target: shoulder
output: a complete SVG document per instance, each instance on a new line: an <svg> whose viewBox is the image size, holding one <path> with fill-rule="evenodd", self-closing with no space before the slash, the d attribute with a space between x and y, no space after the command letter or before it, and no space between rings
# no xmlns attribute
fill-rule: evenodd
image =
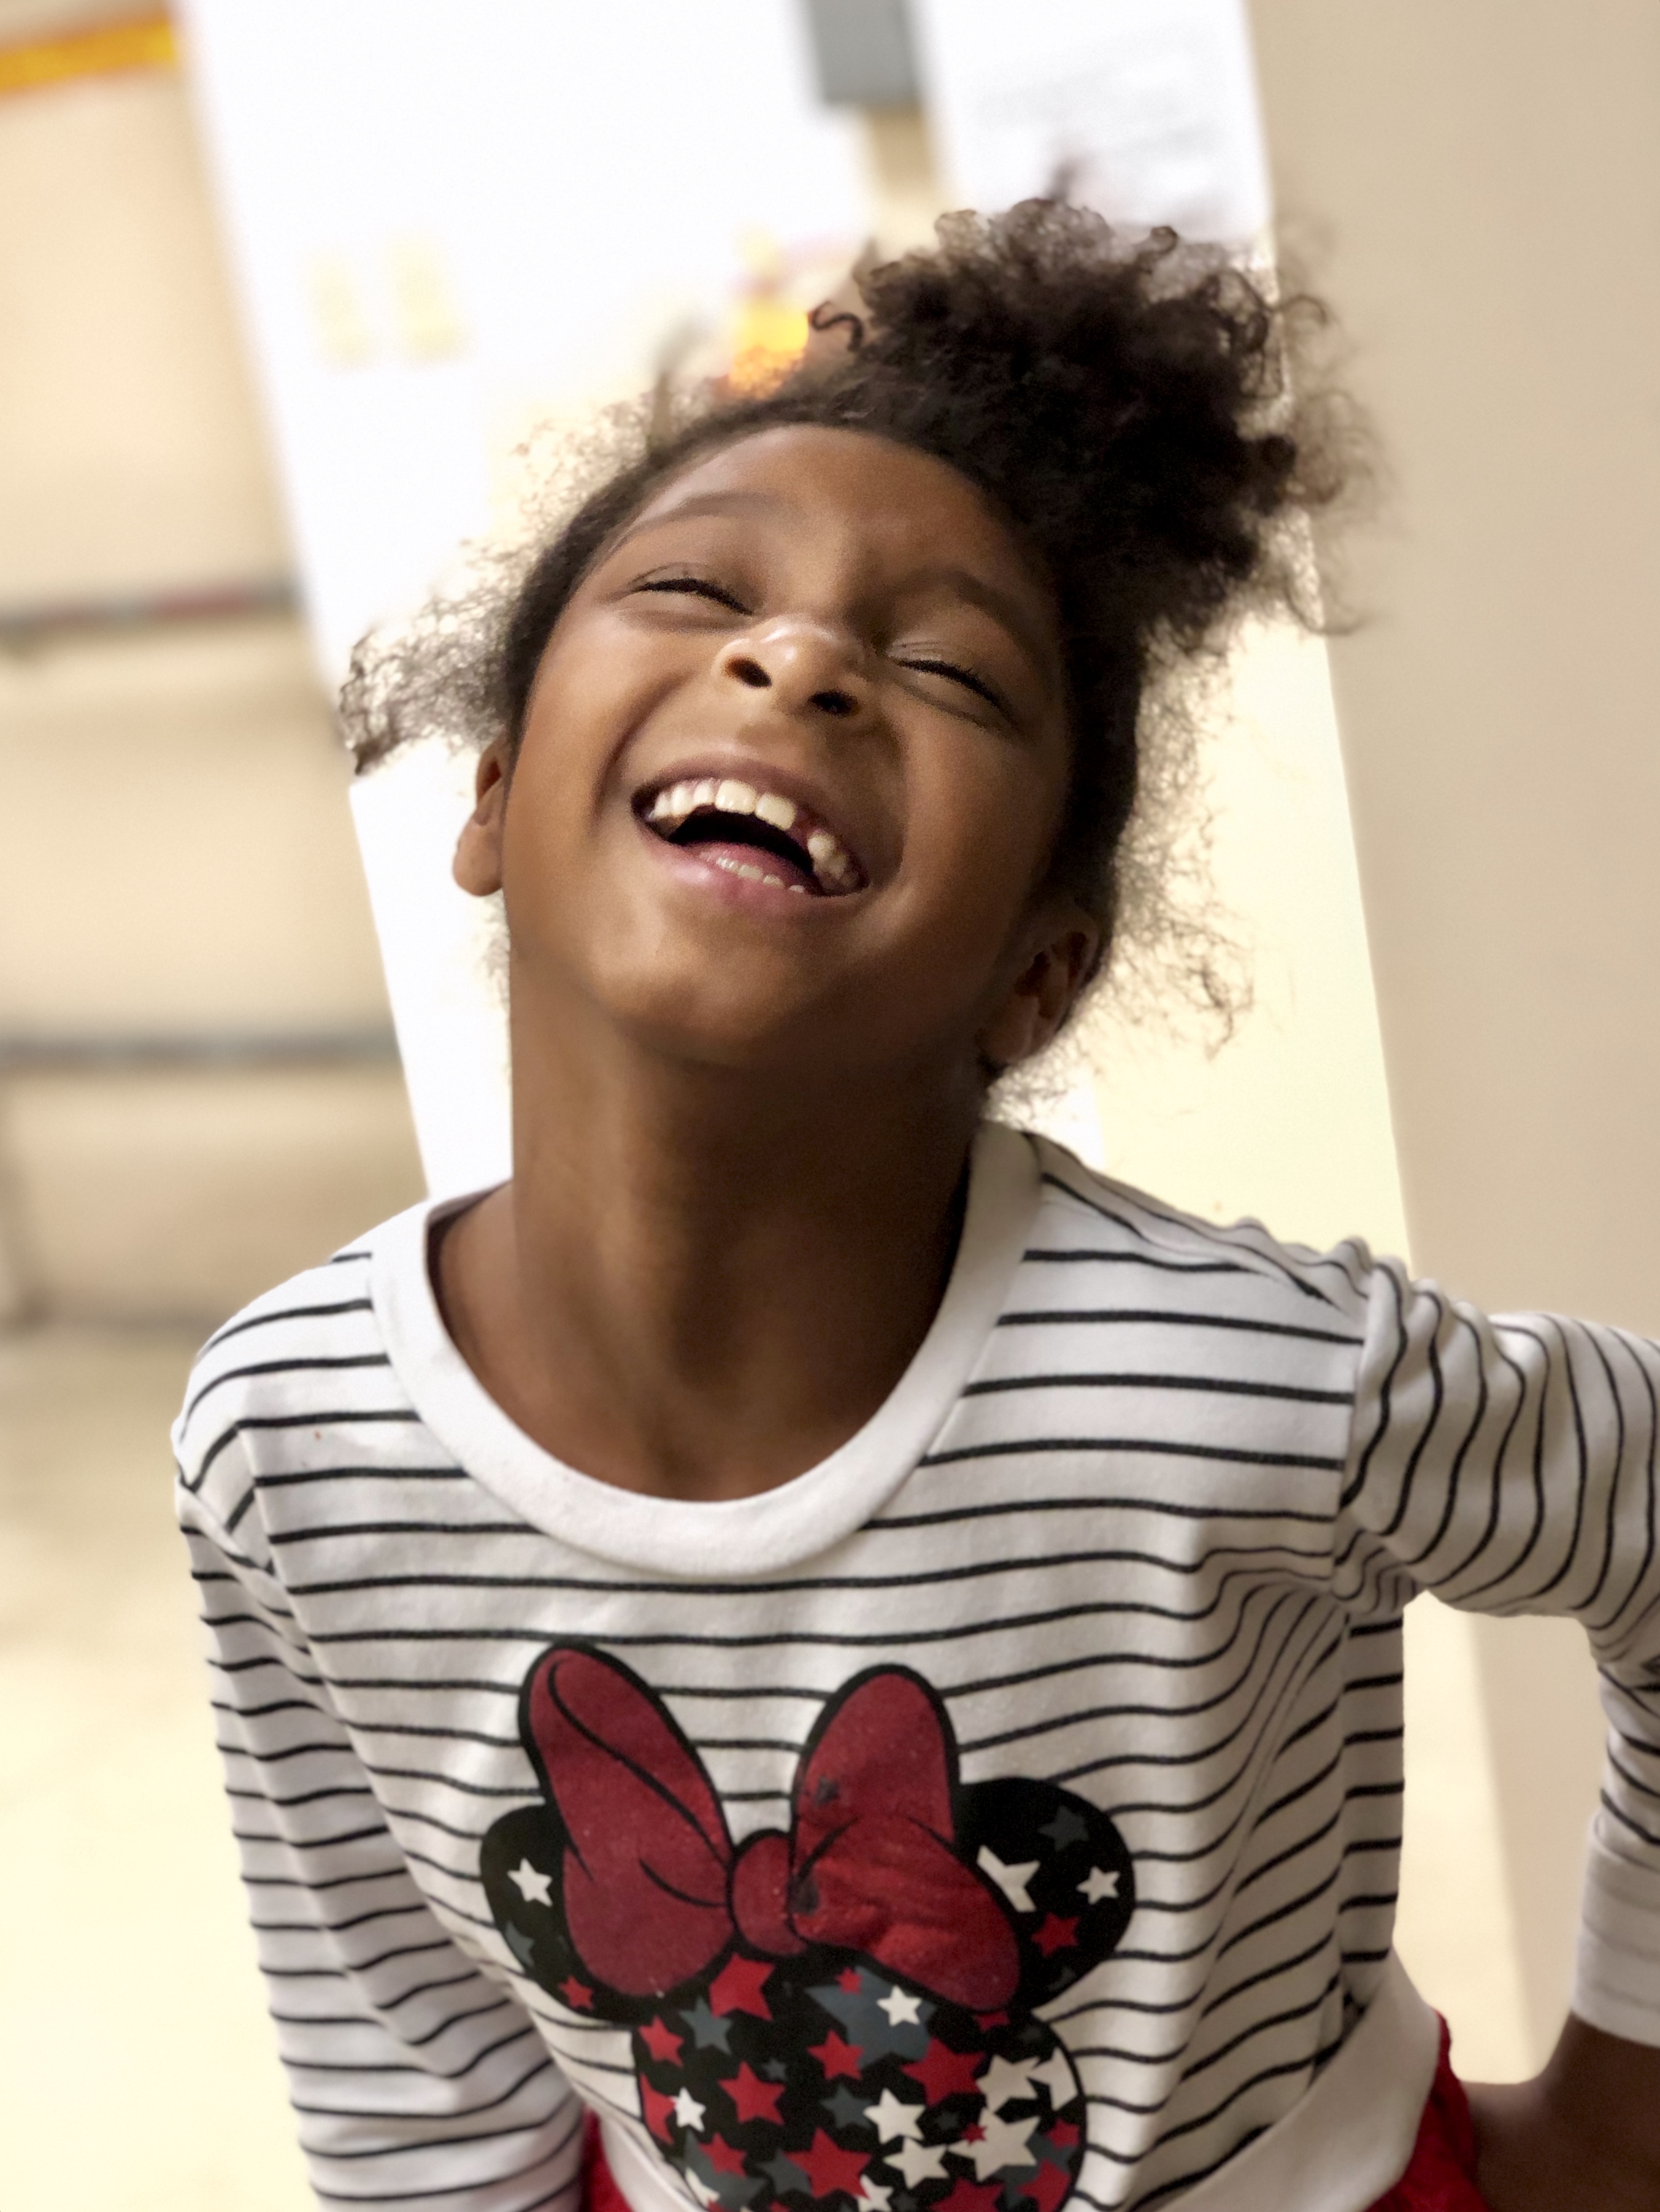
<svg viewBox="0 0 1660 2212"><path fill-rule="evenodd" d="M1325 1252L1278 1239L1254 1219L1224 1224L1207 1221L1089 1169L1063 1147L1039 1137L1035 1141L1042 1193L1021 1273L1043 1279L1059 1302L1138 1306L1178 1317L1189 1310L1215 1308L1267 1327L1314 1333L1358 1346L1364 1334L1380 1270L1363 1241L1350 1238Z"/></svg>
<svg viewBox="0 0 1660 2212"><path fill-rule="evenodd" d="M196 1357L173 1436L180 1482L215 1517L223 1519L246 1492L252 1441L261 1435L301 1429L402 1400L375 1302L376 1269L407 1245L417 1252L424 1204L356 1238L326 1261L297 1274L250 1303L210 1336Z"/></svg>

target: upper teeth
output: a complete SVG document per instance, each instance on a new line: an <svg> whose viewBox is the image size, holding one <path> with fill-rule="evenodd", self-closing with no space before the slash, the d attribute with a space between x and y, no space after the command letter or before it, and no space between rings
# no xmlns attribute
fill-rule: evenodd
<svg viewBox="0 0 1660 2212"><path fill-rule="evenodd" d="M804 811L784 795L760 790L737 778L704 778L678 781L657 793L647 817L653 823L676 830L694 813L704 809L733 815L751 815L787 836L795 832ZM805 847L820 884L842 890L857 887L859 868L839 839L829 830L816 824L805 834Z"/></svg>

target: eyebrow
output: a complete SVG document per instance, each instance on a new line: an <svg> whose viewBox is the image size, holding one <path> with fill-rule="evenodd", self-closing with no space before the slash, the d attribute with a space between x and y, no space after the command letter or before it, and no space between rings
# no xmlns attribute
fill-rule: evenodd
<svg viewBox="0 0 1660 2212"><path fill-rule="evenodd" d="M614 553L642 532L666 523L702 515L719 515L753 509L781 510L788 504L772 493L733 490L692 495L667 507L657 507L635 518L612 541L608 551Z"/></svg>
<svg viewBox="0 0 1660 2212"><path fill-rule="evenodd" d="M925 568L906 580L909 589L944 584L993 617L1011 635L1047 678L1051 675L1055 653L1033 627L1017 599L971 571L950 563Z"/></svg>

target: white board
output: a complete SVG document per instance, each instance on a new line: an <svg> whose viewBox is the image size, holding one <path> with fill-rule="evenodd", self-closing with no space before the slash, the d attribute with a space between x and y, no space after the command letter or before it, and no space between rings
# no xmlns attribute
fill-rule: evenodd
<svg viewBox="0 0 1660 2212"><path fill-rule="evenodd" d="M947 183L958 204L990 210L1050 191L1064 175L1069 196L1134 231L1167 223L1195 239L1243 242L1256 238L1269 219L1268 187L1243 0L912 0L931 118Z"/></svg>
<svg viewBox="0 0 1660 2212"><path fill-rule="evenodd" d="M800 11L776 0L723 0L713 11L663 0L185 0L185 48L280 472L318 665L331 691L364 629L422 596L464 539L487 529L516 443L536 422L649 386L665 343L690 327L714 331L740 311L758 258L789 267L846 266L867 227L856 122L818 104ZM352 799L423 1163L434 1190L475 1188L506 1173L508 1105L503 1006L489 977L492 921L448 882L447 856L465 811L465 775L437 747L429 761L399 763L359 781Z"/></svg>

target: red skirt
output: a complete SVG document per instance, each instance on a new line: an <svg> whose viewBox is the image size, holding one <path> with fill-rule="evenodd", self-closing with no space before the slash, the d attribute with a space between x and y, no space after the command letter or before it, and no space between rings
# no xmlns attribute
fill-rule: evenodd
<svg viewBox="0 0 1660 2212"><path fill-rule="evenodd" d="M1450 2063L1450 2034L1444 2022L1438 2069L1423 2113L1412 2158L1406 2172L1371 2212L1488 2212L1475 2180L1475 2141L1468 2098ZM632 2212L604 2155L597 2120L590 2114L586 2128L581 2212Z"/></svg>
<svg viewBox="0 0 1660 2212"><path fill-rule="evenodd" d="M1371 2212L1488 2212L1476 2185L1474 2128L1466 2092L1450 2064L1450 2031L1442 2021L1438 2069L1422 2115L1412 2159L1402 2178Z"/></svg>

